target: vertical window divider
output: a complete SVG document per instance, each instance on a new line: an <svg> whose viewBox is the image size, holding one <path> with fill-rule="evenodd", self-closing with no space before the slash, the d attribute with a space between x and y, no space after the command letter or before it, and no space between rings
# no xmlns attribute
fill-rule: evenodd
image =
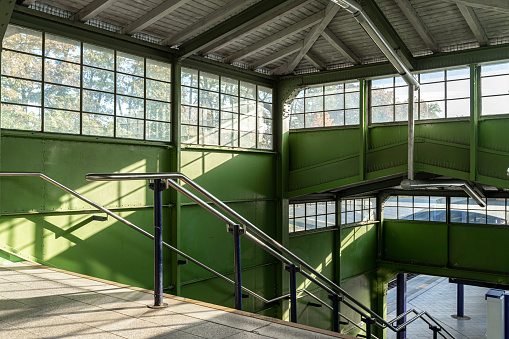
<svg viewBox="0 0 509 339"><path fill-rule="evenodd" d="M44 126L45 118L44 120L45 112L45 63L46 59L45 55L46 47L45 49L46 41L46 32L43 32L42 35L41 57L41 111L41 132L44 132Z"/></svg>
<svg viewBox="0 0 509 339"><path fill-rule="evenodd" d="M147 129L147 58L143 58L144 62L144 75L143 80L144 84L143 103L143 140L147 140L147 137L146 133Z"/></svg>
<svg viewBox="0 0 509 339"><path fill-rule="evenodd" d="M84 61L84 51L83 42L80 42L81 53L80 72L80 110L79 115L80 119L79 124L79 135L83 135L83 85L84 65L83 67Z"/></svg>
<svg viewBox="0 0 509 339"><path fill-rule="evenodd" d="M218 144L220 147L221 143L221 123L222 103L222 94L221 90L222 80L222 76L219 76L219 80L218 97L218 108L219 106L218 113Z"/></svg>
<svg viewBox="0 0 509 339"><path fill-rule="evenodd" d="M117 57L117 52L118 51L114 50L114 100L113 105L114 103L114 107L113 114L114 112L113 121L113 136L116 137L117 131L117 68L118 64Z"/></svg>

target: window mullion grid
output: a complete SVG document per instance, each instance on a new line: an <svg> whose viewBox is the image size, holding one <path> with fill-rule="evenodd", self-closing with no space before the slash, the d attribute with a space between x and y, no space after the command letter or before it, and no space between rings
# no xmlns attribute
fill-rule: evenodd
<svg viewBox="0 0 509 339"><path fill-rule="evenodd" d="M144 62L144 75L143 80L144 84L143 103L143 140L147 140L147 134L146 136L147 126L147 71L147 58L143 58Z"/></svg>
<svg viewBox="0 0 509 339"><path fill-rule="evenodd" d="M83 65L84 61L83 53L84 49L83 46L83 42L80 42L81 56L80 61L81 59L80 66L80 109L79 114L80 118L79 125L79 134L82 135L83 133L83 73L84 69Z"/></svg>
<svg viewBox="0 0 509 339"><path fill-rule="evenodd" d="M200 75L201 71L198 71L197 74L197 120L197 131L196 142L199 146L200 144L200 109L201 111L200 100L201 89L200 82Z"/></svg>
<svg viewBox="0 0 509 339"><path fill-rule="evenodd" d="M221 124L222 104L222 95L221 88L222 80L222 76L219 76L219 80L218 97L218 141L218 145L221 146L221 128L222 124Z"/></svg>
<svg viewBox="0 0 509 339"><path fill-rule="evenodd" d="M46 34L44 31L42 35L41 57L41 128L41 132L44 132L44 126L45 118L44 120L45 112L45 60L46 62L45 52L46 48L45 44L46 40Z"/></svg>
<svg viewBox="0 0 509 339"><path fill-rule="evenodd" d="M113 137L115 138L117 134L117 99L118 101L117 94L117 69L118 67L117 52L118 51L114 50L114 103L114 107L113 128Z"/></svg>

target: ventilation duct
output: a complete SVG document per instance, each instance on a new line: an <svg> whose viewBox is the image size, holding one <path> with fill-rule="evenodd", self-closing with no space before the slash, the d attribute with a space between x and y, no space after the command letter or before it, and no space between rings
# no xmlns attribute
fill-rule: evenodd
<svg viewBox="0 0 509 339"><path fill-rule="evenodd" d="M438 188L455 187L459 187L463 189L467 195L471 197L480 207L486 207L486 200L482 193L477 190L467 182L462 180L412 180L404 179L400 184L402 188L406 190L417 189Z"/></svg>
<svg viewBox="0 0 509 339"><path fill-rule="evenodd" d="M354 17L387 58L389 61L395 68L408 85L413 85L415 90L419 90L419 83L412 75L409 69L404 64L397 54L371 20L362 9L359 4L352 0L330 0L352 14Z"/></svg>

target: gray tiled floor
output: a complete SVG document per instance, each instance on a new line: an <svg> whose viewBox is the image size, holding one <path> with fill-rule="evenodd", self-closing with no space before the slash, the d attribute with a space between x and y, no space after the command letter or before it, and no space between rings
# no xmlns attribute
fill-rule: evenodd
<svg viewBox="0 0 509 339"><path fill-rule="evenodd" d="M456 314L456 292L457 286L448 282L448 278L444 278L421 275L409 281L407 285L407 309L414 308L418 310L427 311L442 324L450 332L458 339L470 338L475 339L479 339L486 338L486 307L485 294L490 289L465 285L465 316L472 318L469 320L458 320L450 316ZM421 320L417 320L408 326L407 331L407 338L416 339L432 338L432 333L427 324ZM396 294L396 288L392 288L388 293L387 299L388 307L388 319L393 319L396 315L396 306L395 302ZM388 331L388 339L396 338L393 332Z"/></svg>
<svg viewBox="0 0 509 339"><path fill-rule="evenodd" d="M7 263L0 266L0 339L33 338L98 338L102 339L117 338L168 338L189 339L212 338L245 339L290 338L328 338L332 336L265 320L229 312L172 298L165 298L164 302L169 304L168 308L156 310L146 307L153 302L153 295L144 292L118 286L22 263Z"/></svg>

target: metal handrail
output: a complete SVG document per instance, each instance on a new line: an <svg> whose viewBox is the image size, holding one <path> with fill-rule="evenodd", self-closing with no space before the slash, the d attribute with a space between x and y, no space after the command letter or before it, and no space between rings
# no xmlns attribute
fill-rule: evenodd
<svg viewBox="0 0 509 339"><path fill-rule="evenodd" d="M350 303L345 303L344 298L342 301L358 313L368 318L374 318L376 327L384 328L388 328L395 332L399 331L401 326L395 327L357 300L347 292L328 278L316 270L307 263L254 225L238 213L229 207L213 195L198 184L183 174L178 172L165 172L160 173L93 173L85 175L87 180L98 181L146 180L150 180L159 179L166 180L168 184L178 191L187 196L201 206L205 208L224 221L229 225L236 225L233 223L229 223L217 215L217 211L176 182L174 180L181 180L208 199L215 205L245 226L247 230L252 232L257 236L277 249L306 269L325 283L321 283L309 274L302 270L299 272L304 276L331 294L337 293L353 302L355 306ZM283 262L289 265L293 263L258 239L246 233L248 238ZM447 333L453 338L455 337L441 326L440 326ZM428 315L432 320L438 324L430 315ZM362 308L363 312L357 308Z"/></svg>
<svg viewBox="0 0 509 339"><path fill-rule="evenodd" d="M299 270L302 275L329 293L334 295L336 291L356 304L356 306L346 300L342 299L341 301L365 318L375 317L375 325L381 328L389 328L396 333L412 322L419 318L423 319L431 328L431 324L422 316L425 315L429 318L450 336L455 338L430 315L426 312L418 312L413 309L409 311L404 315L414 312L418 315L397 327L392 326L395 320L388 322L372 311L331 281L283 246L260 230L250 222L186 176L180 173L110 174L86 174L86 180L103 181L142 180L150 180L161 179L166 180L167 184L183 194L227 224L233 226L235 223L173 180L180 179L200 193L221 209L239 221L249 230L281 251L307 269L326 283L322 283L305 271ZM154 236L106 208L96 203L40 172L0 172L0 176L27 177L39 177L60 188L83 201L109 215L140 233L153 240ZM162 242L163 246L171 250L220 278L230 283L236 283L232 280L165 242ZM287 265L294 265L291 261L246 231L244 235L259 246ZM269 300L242 286L242 290L264 302L269 303L288 297L288 294ZM332 310L329 305L308 291L304 289L299 291L307 294ZM337 313L352 324L367 333L367 331L339 312ZM370 316L357 308L358 306L366 311ZM378 338L372 334L371 337ZM326 284L332 287L331 289ZM445 338L443 334L439 333Z"/></svg>

